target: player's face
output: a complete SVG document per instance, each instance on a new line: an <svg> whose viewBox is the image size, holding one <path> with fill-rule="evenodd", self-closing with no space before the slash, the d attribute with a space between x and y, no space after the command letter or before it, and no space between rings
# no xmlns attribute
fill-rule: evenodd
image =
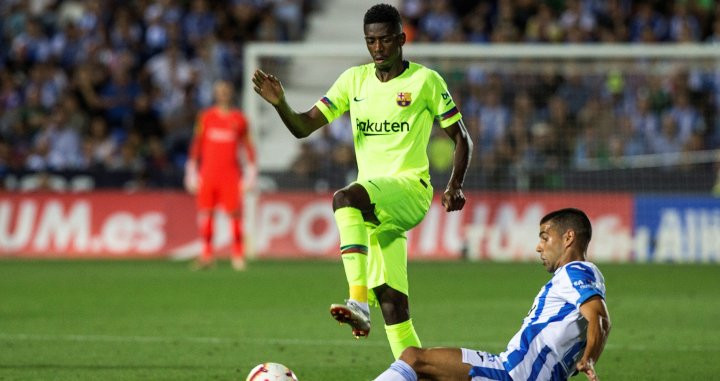
<svg viewBox="0 0 720 381"><path fill-rule="evenodd" d="M540 225L539 241L536 247L536 250L540 255L543 265L547 270L549 272L553 272L558 268L558 264L564 252L564 234L561 234L551 221Z"/></svg>
<svg viewBox="0 0 720 381"><path fill-rule="evenodd" d="M229 83L223 81L215 84L214 92L215 98L217 103L225 105L230 104L232 97L233 92L232 87Z"/></svg>
<svg viewBox="0 0 720 381"><path fill-rule="evenodd" d="M391 23L375 23L365 25L364 29L366 45L375 65L377 69L385 71L390 69L393 65L402 60L402 53L401 48L405 42L405 35L401 30L399 26Z"/></svg>

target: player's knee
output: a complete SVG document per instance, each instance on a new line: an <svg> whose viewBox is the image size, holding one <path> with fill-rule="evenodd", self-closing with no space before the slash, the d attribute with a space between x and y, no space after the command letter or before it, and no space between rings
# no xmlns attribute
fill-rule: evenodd
<svg viewBox="0 0 720 381"><path fill-rule="evenodd" d="M351 198L349 193L346 189L342 189L335 192L333 196L333 209L336 210L340 208L353 206Z"/></svg>
<svg viewBox="0 0 720 381"><path fill-rule="evenodd" d="M369 196L363 187L357 184L353 184L345 188L336 191L333 196L333 206L334 210L345 207L353 207L363 211L370 209L370 203Z"/></svg>
<svg viewBox="0 0 720 381"><path fill-rule="evenodd" d="M426 374L432 371L432 367L431 367L427 357L427 351L424 349L416 347L406 347L400 356L400 360L405 361L416 373L421 374Z"/></svg>
<svg viewBox="0 0 720 381"><path fill-rule="evenodd" d="M422 357L423 359L423 349L416 347L407 347L402 353L399 359L403 361L412 367L416 371L422 366L423 362Z"/></svg>

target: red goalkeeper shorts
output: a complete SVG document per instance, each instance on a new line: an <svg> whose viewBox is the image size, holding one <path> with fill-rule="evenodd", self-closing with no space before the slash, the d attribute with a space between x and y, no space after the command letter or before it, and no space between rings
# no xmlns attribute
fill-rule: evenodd
<svg viewBox="0 0 720 381"><path fill-rule="evenodd" d="M239 176L227 175L222 176L200 176L199 187L197 195L197 206L199 210L204 210L213 209L220 205L226 212L231 213L239 211L240 203L240 189L241 185Z"/></svg>

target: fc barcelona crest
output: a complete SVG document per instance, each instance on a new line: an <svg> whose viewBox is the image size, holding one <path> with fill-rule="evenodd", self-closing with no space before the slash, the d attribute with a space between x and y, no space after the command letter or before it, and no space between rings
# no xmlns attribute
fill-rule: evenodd
<svg viewBox="0 0 720 381"><path fill-rule="evenodd" d="M412 100L411 97L411 93L409 92L399 92L397 95L396 101L398 105L402 107L406 107L410 105Z"/></svg>

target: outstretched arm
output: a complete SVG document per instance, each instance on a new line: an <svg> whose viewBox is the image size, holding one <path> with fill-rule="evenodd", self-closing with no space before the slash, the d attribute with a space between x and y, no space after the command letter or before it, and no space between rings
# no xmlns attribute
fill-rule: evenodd
<svg viewBox="0 0 720 381"><path fill-rule="evenodd" d="M600 296L593 296L580 306L580 312L588 322L587 331L587 343L582 357L577 364L577 371L584 372L590 381L598 381L598 377L593 366L598 360L605 346L611 327L608 310L604 301Z"/></svg>
<svg viewBox="0 0 720 381"><path fill-rule="evenodd" d="M285 99L284 90L281 83L275 76L267 74L258 69L254 72L253 79L254 89L262 98L275 107L281 119L291 133L297 138L303 138L308 136L314 131L328 123L327 119L316 106L304 113L297 113L289 106Z"/></svg>
<svg viewBox="0 0 720 381"><path fill-rule="evenodd" d="M465 197L462 191L462 188L466 172L470 161L473 143L461 118L455 123L443 129L453 141L455 146L453 161L453 167L450 179L446 189L443 195L442 202L448 212L462 209L465 203Z"/></svg>
<svg viewBox="0 0 720 381"><path fill-rule="evenodd" d="M204 130L202 128L202 124L200 118L198 118L194 131L188 154L188 158L185 164L185 171L183 181L185 189L190 193L193 194L197 193L199 183L198 160L201 155L201 141L203 137Z"/></svg>
<svg viewBox="0 0 720 381"><path fill-rule="evenodd" d="M258 172L256 162L256 151L250 133L246 131L246 136L242 143L245 156L244 160L245 166L245 173L242 182L245 191L249 191L254 190L257 182Z"/></svg>

